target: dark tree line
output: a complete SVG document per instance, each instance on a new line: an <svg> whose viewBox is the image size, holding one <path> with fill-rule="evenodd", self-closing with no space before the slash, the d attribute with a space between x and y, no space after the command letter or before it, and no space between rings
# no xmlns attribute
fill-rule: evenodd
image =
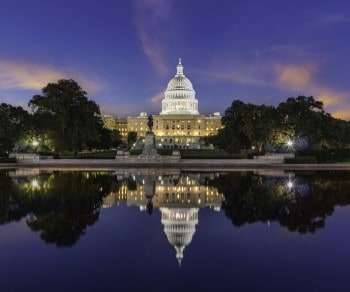
<svg viewBox="0 0 350 292"><path fill-rule="evenodd" d="M233 101L230 107L226 109L222 119L223 128L219 130L217 135L208 138L208 142L221 149L225 150L230 153L238 153L243 150L254 149L261 151L267 150L272 145L283 145L289 140L295 141L295 147L302 149L307 148L316 149L340 147L348 147L350 144L350 122L332 117L330 114L325 112L321 101L317 101L312 97L299 96L296 98L289 98L284 102L280 103L277 107L245 103L239 100Z"/></svg>
<svg viewBox="0 0 350 292"><path fill-rule="evenodd" d="M30 114L21 107L16 107L6 104L1 104L0 109L0 153L7 153L13 150L16 144L29 145L35 141L36 150L60 153L64 151L69 151L77 155L78 152L87 149L103 149L116 148L121 142L121 137L118 131L112 131L103 127L99 107L94 101L89 99L86 92L73 80L60 80L56 83L50 83L42 89L42 94L33 96L30 100L28 104L32 111Z"/></svg>
<svg viewBox="0 0 350 292"><path fill-rule="evenodd" d="M0 225L19 220L26 217L26 222L32 231L38 232L41 239L48 243L53 243L60 247L69 247L74 245L85 233L88 226L91 226L97 222L99 218L99 213L103 203L104 198L111 192L117 192L119 187L116 177L107 173L97 175L93 173L79 172L68 172L62 173L58 172L42 174L35 177L23 177L11 178L7 172L0 171Z"/></svg>
<svg viewBox="0 0 350 292"><path fill-rule="evenodd" d="M15 107L4 103L0 105L0 154L7 154L19 145L23 148L36 141L34 150L60 153L66 151L76 154L82 150L115 148L122 143L121 134L117 131L112 131L103 127L99 107L94 101L89 99L86 93L74 80L60 80L56 83L50 83L42 89L42 94L33 96L27 105L33 110L30 114L21 107ZM289 98L277 106L257 105L238 100L234 100L229 108L227 108L222 118L223 127L216 136L208 137L207 142L230 153L238 153L244 150L266 151L276 146L285 144L287 140L292 139L300 149L342 148L350 146L350 122L335 118L324 111L322 101L316 101L313 97L298 96L297 98ZM129 133L128 140L129 147L136 139L135 133Z"/></svg>
<svg viewBox="0 0 350 292"><path fill-rule="evenodd" d="M226 216L231 220L233 225L237 227L258 222L276 222L285 227L290 231L302 233L314 233L317 229L325 227L327 217L331 216L334 212L336 206L345 206L350 204L350 198L348 195L350 185L349 180L349 174L345 172L329 173L311 173L293 177L293 186L288 186L286 178L269 177L261 176L249 172L243 173L238 172L220 175L208 181L209 185L217 187L219 192L223 194L225 199L222 206Z"/></svg>

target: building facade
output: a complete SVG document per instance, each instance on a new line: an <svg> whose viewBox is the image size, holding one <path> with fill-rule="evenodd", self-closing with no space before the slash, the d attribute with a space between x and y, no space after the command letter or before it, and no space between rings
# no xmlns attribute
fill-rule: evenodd
<svg viewBox="0 0 350 292"><path fill-rule="evenodd" d="M206 116L199 113L199 104L196 98L196 93L190 80L185 76L181 60L179 58L175 76L170 80L164 93L164 97L161 102L162 110L158 115L152 115L153 119L153 131L156 137L156 142L157 148L197 148L201 148L201 138L207 137L212 135L216 135L218 131L222 126L221 121L221 116L219 112L214 112L212 115ZM142 139L148 130L148 114L142 111L139 116L126 118L126 127L125 138L128 132L136 132L138 137ZM115 125L118 125L120 119L116 119Z"/></svg>

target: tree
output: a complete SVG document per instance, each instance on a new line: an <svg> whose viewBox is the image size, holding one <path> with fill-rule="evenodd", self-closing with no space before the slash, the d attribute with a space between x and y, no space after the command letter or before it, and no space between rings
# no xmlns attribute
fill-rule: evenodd
<svg viewBox="0 0 350 292"><path fill-rule="evenodd" d="M99 143L95 144L93 148L101 149L105 149L105 150L113 148L117 148L121 143L122 145L122 138L118 130L111 130L104 127L100 129L100 133L99 134L100 136Z"/></svg>
<svg viewBox="0 0 350 292"><path fill-rule="evenodd" d="M128 146L130 149L137 140L137 133L135 132L128 132L127 140Z"/></svg>
<svg viewBox="0 0 350 292"><path fill-rule="evenodd" d="M275 143L279 143L279 134L278 116L276 108L271 106L261 105L247 104L246 107L243 118L245 122L242 129L245 134L249 139L251 145L255 147L258 151L262 151L264 145L269 144Z"/></svg>
<svg viewBox="0 0 350 292"><path fill-rule="evenodd" d="M42 89L44 95L36 95L29 101L29 105L32 109L34 113L42 122L40 127L46 128L54 143L57 152L66 151L73 151L75 156L89 145L99 141L99 132L102 127L102 122L100 115L99 106L93 101L88 99L87 94L73 79L67 80L62 79L55 83L50 83Z"/></svg>
<svg viewBox="0 0 350 292"><path fill-rule="evenodd" d="M24 132L26 130L29 113L19 106L17 107L7 104L3 103L0 106L0 154L4 154L10 152L14 147L16 142L18 142L21 136Z"/></svg>
<svg viewBox="0 0 350 292"><path fill-rule="evenodd" d="M303 96L299 96L296 98L288 98L286 102L280 103L277 109L280 115L282 128L286 138L298 139L302 137L306 137L313 147L319 147L324 139L325 133L324 129L326 128L327 118L326 114L323 109L323 104L321 101L317 101L311 96L307 97Z"/></svg>
<svg viewBox="0 0 350 292"><path fill-rule="evenodd" d="M222 118L222 123L224 128L219 130L217 135L210 137L206 140L219 148L224 150L230 153L239 153L243 149L250 147L250 141L248 137L244 131L245 120L247 108L247 105L243 102L239 100L235 100L229 108L225 112Z"/></svg>

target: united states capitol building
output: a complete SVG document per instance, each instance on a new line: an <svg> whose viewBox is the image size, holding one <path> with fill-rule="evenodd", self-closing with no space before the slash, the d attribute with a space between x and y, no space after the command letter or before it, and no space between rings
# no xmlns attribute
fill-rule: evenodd
<svg viewBox="0 0 350 292"><path fill-rule="evenodd" d="M218 130L222 127L221 120L221 116L219 112L215 112L211 115L207 116L200 114L199 109L199 103L196 97L196 93L190 80L184 74L184 69L180 58L179 60L175 76L170 80L164 93L164 97L161 102L161 111L158 116L152 114L153 120L153 131L155 135L157 148L186 148L197 149L202 147L201 138L217 134ZM148 130L148 118L149 114L145 112L141 112L139 116L123 119L115 118L111 116L103 116L104 126L112 130L118 130L126 140L128 132L136 132L139 140L143 138Z"/></svg>

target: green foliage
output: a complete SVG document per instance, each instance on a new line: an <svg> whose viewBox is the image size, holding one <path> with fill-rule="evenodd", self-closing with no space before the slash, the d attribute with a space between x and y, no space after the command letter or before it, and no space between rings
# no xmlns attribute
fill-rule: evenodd
<svg viewBox="0 0 350 292"><path fill-rule="evenodd" d="M130 155L140 155L142 152L142 150L139 150L133 149L131 150L130 151Z"/></svg>
<svg viewBox="0 0 350 292"><path fill-rule="evenodd" d="M109 151L87 152L89 153L79 153L77 157L79 159L115 159L116 155L116 150L110 150Z"/></svg>
<svg viewBox="0 0 350 292"><path fill-rule="evenodd" d="M284 162L287 164L316 164L317 162L317 161L316 157L312 156L298 156L294 158L285 158Z"/></svg>
<svg viewBox="0 0 350 292"><path fill-rule="evenodd" d="M122 138L118 130L112 130L102 127L99 131L99 141L90 146L94 146L92 148L96 149L100 149L107 150L112 148L116 149L118 146L122 144Z"/></svg>
<svg viewBox="0 0 350 292"><path fill-rule="evenodd" d="M62 151L72 151L76 154L80 151L89 147L95 143L99 142L99 136L102 126L102 122L100 116L99 106L93 101L88 99L85 92L81 88L74 80L60 80L56 83L49 83L43 90L43 95L36 95L29 101L29 105L33 110L37 125L36 130L44 129L49 135L54 142L55 149L59 152Z"/></svg>
<svg viewBox="0 0 350 292"><path fill-rule="evenodd" d="M349 161L350 161L350 148L333 148L329 149L309 149L298 154L301 155L311 155L315 157L316 157L318 163L340 162Z"/></svg>
<svg viewBox="0 0 350 292"><path fill-rule="evenodd" d="M314 100L312 96L307 97L303 96L299 96L296 98L289 98L276 107L261 105L246 104L239 100L233 101L231 106L226 111L222 118L223 129L219 129L218 135L206 138L206 142L211 144L230 153L239 153L253 148L259 151L278 145L285 145L286 141L291 140L308 142L295 145L293 150L304 150L308 148L315 149L342 147L348 147L350 144L350 122L333 118L330 114L324 112L322 102Z"/></svg>
<svg viewBox="0 0 350 292"><path fill-rule="evenodd" d="M0 156L0 163L16 163L16 159L15 158L3 157Z"/></svg>
<svg viewBox="0 0 350 292"><path fill-rule="evenodd" d="M297 98L288 98L286 102L280 103L277 109L280 115L281 121L281 130L285 135L286 139L297 139L301 137L307 137L313 147L318 147L322 142L324 138L324 129L329 116L323 111L323 103L320 101L315 101L313 97L298 96Z"/></svg>
<svg viewBox="0 0 350 292"><path fill-rule="evenodd" d="M23 135L27 127L29 115L22 107L15 107L1 102L0 107L0 154L4 155L13 150L16 142L18 142Z"/></svg>
<svg viewBox="0 0 350 292"><path fill-rule="evenodd" d="M222 118L223 129L218 130L218 135L207 138L206 142L212 143L213 145L230 153L240 153L242 149L246 149L250 147L251 143L247 135L244 131L245 119L244 121L246 106L242 101L234 100L230 108L226 109L224 116Z"/></svg>
<svg viewBox="0 0 350 292"><path fill-rule="evenodd" d="M130 149L137 140L137 133L135 132L128 132L127 140L128 146Z"/></svg>
<svg viewBox="0 0 350 292"><path fill-rule="evenodd" d="M181 158L184 159L240 159L245 158L245 156L241 154L230 154L224 151L218 150L198 150L184 149L180 149Z"/></svg>

